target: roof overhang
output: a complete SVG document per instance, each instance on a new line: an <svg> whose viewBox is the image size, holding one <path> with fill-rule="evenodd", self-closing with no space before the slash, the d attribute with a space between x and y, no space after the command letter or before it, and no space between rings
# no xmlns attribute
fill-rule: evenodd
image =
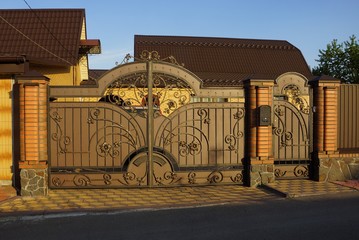
<svg viewBox="0 0 359 240"><path fill-rule="evenodd" d="M80 44L79 51L80 54L100 54L101 52L101 44L99 39L87 39L85 40L80 40Z"/></svg>
<svg viewBox="0 0 359 240"><path fill-rule="evenodd" d="M25 56L0 56L0 75L5 75L22 74L27 71L28 67L28 64L26 60Z"/></svg>

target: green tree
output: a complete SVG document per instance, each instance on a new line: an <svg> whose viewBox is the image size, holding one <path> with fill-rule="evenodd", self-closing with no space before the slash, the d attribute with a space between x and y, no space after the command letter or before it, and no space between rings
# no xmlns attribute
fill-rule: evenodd
<svg viewBox="0 0 359 240"><path fill-rule="evenodd" d="M313 68L312 71L314 75L328 75L342 80L347 83L354 83L359 84L359 45L358 41L354 35L349 38L349 40L339 44L336 38L329 44L327 44L327 48L323 50L319 50L319 59L315 61L319 63L317 67Z"/></svg>

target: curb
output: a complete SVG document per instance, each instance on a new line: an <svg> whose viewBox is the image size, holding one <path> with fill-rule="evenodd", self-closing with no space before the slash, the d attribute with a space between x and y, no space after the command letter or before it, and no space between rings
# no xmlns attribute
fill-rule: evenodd
<svg viewBox="0 0 359 240"><path fill-rule="evenodd" d="M285 192L281 191L269 185L265 184L261 185L257 187L260 188L264 190L268 191L279 196L286 198L291 198L298 197L294 194L292 194Z"/></svg>
<svg viewBox="0 0 359 240"><path fill-rule="evenodd" d="M0 215L0 223L4 222L13 221L41 220L53 218L70 217L75 217L93 215L114 215L124 213L138 212L155 211L177 210L186 209L199 208L203 208L217 206L223 206L231 204L231 202L218 202L218 203L198 205L192 205L180 204L176 206L172 206L166 205L158 207L143 207L121 208L113 208L91 209L82 209L60 210L37 211L29 212L19 212Z"/></svg>
<svg viewBox="0 0 359 240"><path fill-rule="evenodd" d="M359 180L352 180L350 181L329 181L332 183L337 185L346 187L359 191ZM354 183L355 181L355 185Z"/></svg>
<svg viewBox="0 0 359 240"><path fill-rule="evenodd" d="M340 191L335 191L323 193L310 193L298 194L287 192L282 191L271 186L266 184L264 184L258 187L283 197L286 198L294 198L307 197L322 196L326 196L334 194L340 193ZM354 193L356 189L357 191L359 190L348 186L340 185L342 186L353 190ZM341 184L336 184L339 185Z"/></svg>

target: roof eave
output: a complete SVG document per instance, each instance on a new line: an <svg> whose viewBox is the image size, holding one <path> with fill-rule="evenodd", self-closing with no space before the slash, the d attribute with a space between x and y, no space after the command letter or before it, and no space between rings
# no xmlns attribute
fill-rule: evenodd
<svg viewBox="0 0 359 240"><path fill-rule="evenodd" d="M79 53L82 54L100 54L101 52L101 43L99 39L87 39L83 40L80 40Z"/></svg>

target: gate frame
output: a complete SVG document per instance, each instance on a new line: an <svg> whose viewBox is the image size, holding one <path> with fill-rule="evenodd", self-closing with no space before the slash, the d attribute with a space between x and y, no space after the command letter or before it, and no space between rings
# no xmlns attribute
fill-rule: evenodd
<svg viewBox="0 0 359 240"><path fill-rule="evenodd" d="M313 99L312 89L307 78L303 75L295 72L289 72L281 75L276 79L276 83L274 89L273 99L277 96L283 96L283 89L290 85L294 85L299 88L299 94L296 99L304 104L303 108L298 109L300 108L294 105L294 103L287 100L273 100L273 112L276 110L274 108L275 103L285 102L285 104L289 104L291 106L295 109L297 113L301 115L303 121L300 126L306 126L308 145L306 145L307 159L297 159L293 158L287 160L294 162L291 164L285 164L283 165L275 163L275 173L277 179L283 179L310 178L310 175L312 175L312 167L311 154L313 151L313 120L313 113L312 109L313 103L312 99ZM276 150L274 140L273 142L273 151ZM306 122L305 119L304 114L308 115ZM304 98L304 102L302 97L308 97L308 99ZM273 119L276 115L273 113ZM273 152L274 158L276 154ZM289 176L285 176L287 172ZM278 159L274 159L276 163L277 160ZM309 163L302 163L306 161ZM292 172L292 178L290 176ZM305 102L307 105L306 107Z"/></svg>
<svg viewBox="0 0 359 240"><path fill-rule="evenodd" d="M109 71L100 78L97 82L97 86L80 86L66 87L62 86L50 87L50 98L83 97L99 97L104 95L109 85L113 83L114 80L137 74L146 74L147 78L148 99L147 116L153 116L154 111L153 106L153 94L152 90L153 80L153 74L164 74L181 80L188 84L196 97L201 97L238 98L243 97L245 91L241 88L202 88L202 80L197 77L197 76L181 66L171 63L161 61L157 59L157 52L146 52L146 58L138 61L121 65ZM146 166L147 172L153 172L154 136L154 119L149 117L147 119L147 134L148 161L146 161ZM154 184L152 174L147 174L147 186L152 187Z"/></svg>
<svg viewBox="0 0 359 240"><path fill-rule="evenodd" d="M14 127L19 129L15 133L14 139L20 139L19 153L15 153L14 165L19 165L21 181L21 195L48 195L48 178L47 174L48 166L48 113L49 99L55 97L65 97L98 96L104 93L105 89L112 81L114 77L120 77L135 73L144 73L151 64L154 71L176 77L187 82L198 97L221 97L225 98L244 97L246 114L245 142L244 181L247 186L255 186L275 181L274 170L274 160L272 150L272 131L271 126L258 126L257 121L257 109L261 106L273 106L273 87L276 81L272 79L251 79L244 81L244 88L202 88L202 82L195 74L180 66L170 63L157 61L149 58L149 62L134 62L118 66L103 75L96 86L58 86L48 87L49 79L41 74L34 72L27 73L21 76L17 76L14 85L14 91L18 90L13 106L20 116L19 121L14 120ZM321 77L309 82L313 89L314 117L313 121L314 131L313 136L312 169L314 173L312 179L324 182L327 178L327 163L328 159L340 157L337 144L338 114L337 106L338 102L338 92L340 85L340 80Z"/></svg>

